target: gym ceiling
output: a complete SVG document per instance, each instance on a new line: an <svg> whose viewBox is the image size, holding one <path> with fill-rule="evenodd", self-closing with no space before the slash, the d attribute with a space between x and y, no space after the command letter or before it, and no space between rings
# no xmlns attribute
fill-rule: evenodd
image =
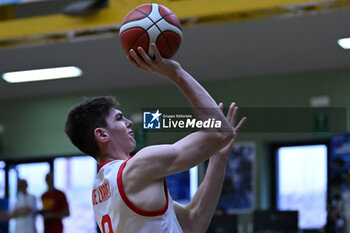
<svg viewBox="0 0 350 233"><path fill-rule="evenodd" d="M350 51L343 50L337 44L337 39L350 36L350 0L321 1L291 0L160 0L155 2L167 6L179 17L184 27L184 42L175 58L201 80L222 79L340 69L350 69ZM148 1L112 0L48 0L0 7L0 73L11 71L71 65L79 66L85 74L76 80L64 80L19 84L9 84L0 79L0 99L24 98L51 95L58 95L81 92L99 91L140 86L162 85L166 81L153 78L137 70L129 64L120 45L117 32L124 17L133 8Z"/></svg>

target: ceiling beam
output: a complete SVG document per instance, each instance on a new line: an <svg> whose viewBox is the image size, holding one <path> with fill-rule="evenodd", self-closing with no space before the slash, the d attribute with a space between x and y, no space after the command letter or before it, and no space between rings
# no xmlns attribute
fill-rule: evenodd
<svg viewBox="0 0 350 233"><path fill-rule="evenodd" d="M0 21L0 48L20 43L40 41L50 38L58 39L67 37L78 32L99 32L101 28L109 28L113 30L117 30L126 14L132 9L139 5L148 1L109 0L108 7L104 8L92 15L79 17L72 17L61 14L57 14L46 16L34 17L17 19L13 17ZM164 5L171 9L181 20L184 25L203 23L213 23L225 21L237 21L265 17L282 14L303 11L320 11L325 9L350 7L350 0L337 0L333 1L325 0L318 0L317 2L310 0L253 0L247 1L233 0L159 0L154 2Z"/></svg>

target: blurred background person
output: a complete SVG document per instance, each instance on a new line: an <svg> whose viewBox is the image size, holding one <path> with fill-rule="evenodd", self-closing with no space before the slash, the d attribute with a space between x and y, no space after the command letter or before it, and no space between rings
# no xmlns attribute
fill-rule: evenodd
<svg viewBox="0 0 350 233"><path fill-rule="evenodd" d="M53 173L48 173L45 180L49 189L43 194L41 198L43 206L43 210L39 212L43 216L44 220L44 233L63 233L63 227L62 218L70 216L68 203L65 195L62 191L55 189L53 179Z"/></svg>
<svg viewBox="0 0 350 233"><path fill-rule="evenodd" d="M35 220L36 213L37 211L36 200L35 196L28 193L27 190L28 186L27 181L23 179L19 179L17 184L18 186L18 193L16 202L13 211L9 213L9 218L15 218L15 229L14 233L36 233Z"/></svg>
<svg viewBox="0 0 350 233"><path fill-rule="evenodd" d="M12 218L15 219L15 224L14 233L36 233L35 220L36 213L37 211L36 200L35 196L32 195L27 192L27 188L28 186L27 181L23 179L18 179L17 184L18 192L16 201L14 207L12 211L2 211L1 216L3 221L7 221ZM8 232L7 230L3 232Z"/></svg>

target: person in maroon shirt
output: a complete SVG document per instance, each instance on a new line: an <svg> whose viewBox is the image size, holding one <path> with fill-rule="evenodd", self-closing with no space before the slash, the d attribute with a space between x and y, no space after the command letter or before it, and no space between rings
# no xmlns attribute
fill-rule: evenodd
<svg viewBox="0 0 350 233"><path fill-rule="evenodd" d="M63 233L63 226L62 219L70 215L68 203L65 194L61 191L55 189L53 182L53 177L52 173L48 173L46 177L46 182L48 186L48 190L41 196L43 206L43 210L40 211L44 219L44 233Z"/></svg>

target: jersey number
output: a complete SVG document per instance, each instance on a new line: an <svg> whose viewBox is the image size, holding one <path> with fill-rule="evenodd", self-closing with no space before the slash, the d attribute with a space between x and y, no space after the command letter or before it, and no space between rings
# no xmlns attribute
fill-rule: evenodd
<svg viewBox="0 0 350 233"><path fill-rule="evenodd" d="M110 216L107 214L103 216L101 222L102 232L104 233L113 233L112 224ZM108 231L106 232L106 222L108 225Z"/></svg>

